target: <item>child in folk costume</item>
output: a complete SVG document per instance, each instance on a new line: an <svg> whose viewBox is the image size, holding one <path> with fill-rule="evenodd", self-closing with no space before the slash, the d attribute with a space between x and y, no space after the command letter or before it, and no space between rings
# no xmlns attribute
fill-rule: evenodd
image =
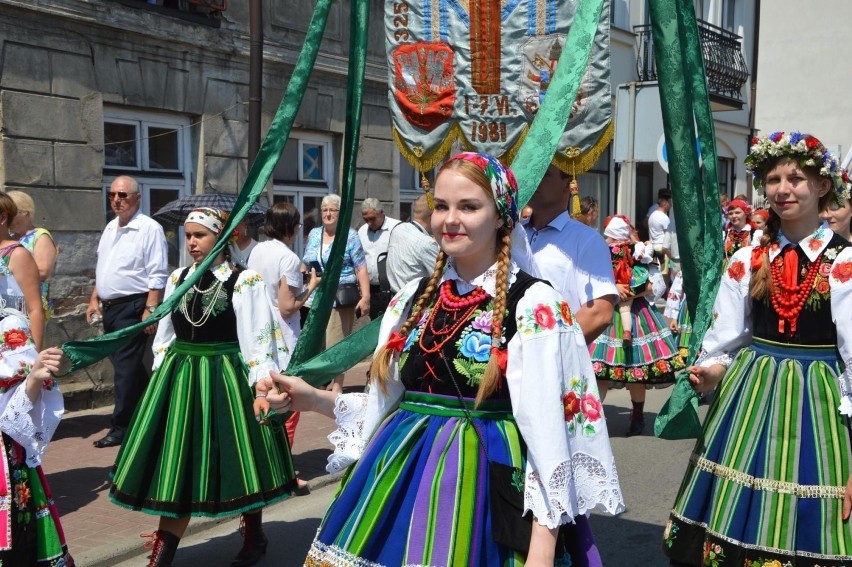
<svg viewBox="0 0 852 567"><path fill-rule="evenodd" d="M243 567L256 564L265 553L268 541L261 527L262 507L291 496L295 477L288 443L282 427L260 427L253 413L253 384L278 368L278 361L286 359L281 331L274 316L262 278L252 270L238 270L222 254L181 299L175 312L160 321L154 341L154 373L131 423L112 472L111 500L120 506L160 516L158 530L154 532L149 567L169 567L191 516L224 517L242 514L244 545L230 566ZM165 296L170 296L210 253L225 224L225 214L218 209L202 208L190 212L184 224L187 249L195 264L175 270L167 282Z"/></svg>
<svg viewBox="0 0 852 567"><path fill-rule="evenodd" d="M329 437L337 445L328 469L339 473L354 463L341 490L326 515L305 565L454 565L554 565L558 539L564 538L572 566L601 565L584 514L593 509L618 514L624 506L583 334L565 302L549 285L528 274L531 256L517 218L515 176L496 159L484 154L462 153L445 162L436 180L432 228L441 248L432 276L403 287L384 315L368 393L339 395L313 388L297 378L273 376L285 394L283 409L314 410L336 418L339 429ZM504 485L491 475L505 465L516 471L510 491L517 496L518 509L503 515L493 494ZM527 515L527 535L518 547L499 538L496 530Z"/></svg>
<svg viewBox="0 0 852 567"><path fill-rule="evenodd" d="M696 391L706 391L718 384L717 394L709 410L666 529L663 549L675 565L783 565L832 567L849 566L852 553L852 450L848 417L852 415L852 386L849 375L852 350L852 253L849 242L832 232L818 217L828 201L849 198L850 183L836 160L816 138L806 134L777 132L763 138L755 138L745 162L757 188L764 188L771 212L760 246L742 248L731 257L715 302L714 321L703 342L701 355L689 372Z"/></svg>
<svg viewBox="0 0 852 567"><path fill-rule="evenodd" d="M750 245L752 236L752 227L749 220L751 212L751 208L744 200L736 199L729 202L727 209L727 216L728 222L724 231L724 242L725 258L728 259L740 249Z"/></svg>
<svg viewBox="0 0 852 567"><path fill-rule="evenodd" d="M52 379L52 373L57 372L62 352L57 348L49 348L37 354L26 317L16 310L0 308L0 331L4 339L0 347L0 446L3 456L0 474L0 526L0 565L51 567L72 567L74 562L67 549L58 513L41 466L41 460L64 412L63 396Z"/></svg>
<svg viewBox="0 0 852 567"><path fill-rule="evenodd" d="M636 241L635 232L628 219L622 215L617 215L607 218L605 224L604 236L610 250L615 282L629 287L634 294L642 292L648 279L648 270L646 266L653 261L653 248L650 242ZM619 300L618 309L622 316L622 340L626 343L632 342L632 319L628 316L631 310L633 301L631 297Z"/></svg>

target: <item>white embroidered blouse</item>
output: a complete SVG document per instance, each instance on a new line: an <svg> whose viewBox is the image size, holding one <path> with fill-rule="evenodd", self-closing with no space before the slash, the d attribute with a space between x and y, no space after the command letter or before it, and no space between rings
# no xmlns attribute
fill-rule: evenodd
<svg viewBox="0 0 852 567"><path fill-rule="evenodd" d="M270 371L279 371L280 367L285 367L290 357L290 352L285 344L279 324L267 295L264 282L259 274L252 270L243 270L238 277L232 299L241 354L249 369L249 385L253 386L258 380L269 376ZM168 348L177 340L171 318L167 316L160 320L153 344L154 361L152 370L156 371L162 363ZM229 263L225 262L210 270L219 281L225 282L231 277L232 271ZM168 298L174 291L184 268L179 268L172 273L167 282L163 297ZM189 270L188 275L195 271L196 267L194 264Z"/></svg>
<svg viewBox="0 0 852 567"><path fill-rule="evenodd" d="M531 510L540 523L550 528L572 521L575 516L597 509L612 514L623 512L624 504L594 374L582 331L574 321L568 305L554 289L543 283L535 283L524 294L516 308L517 332L508 343L507 380L514 417L527 446L527 460L525 486L525 512ZM385 392L371 383L367 393L339 395L334 406L338 429L328 437L336 449L329 458L328 471L337 475L360 457L370 437L381 422L398 407L405 391L399 377L398 361L394 360L391 367L392 377ZM407 284L392 300L382 321L378 345L384 345L392 332L398 330L407 318L419 280ZM461 280L450 261L441 280L454 279L459 294L469 293L477 284L494 296L496 265L472 281ZM519 268L513 264L510 279L513 283Z"/></svg>

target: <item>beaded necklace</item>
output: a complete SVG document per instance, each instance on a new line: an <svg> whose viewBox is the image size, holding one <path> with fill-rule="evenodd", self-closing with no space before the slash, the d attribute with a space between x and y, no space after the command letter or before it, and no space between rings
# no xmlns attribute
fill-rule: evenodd
<svg viewBox="0 0 852 567"><path fill-rule="evenodd" d="M490 297L486 291L478 286L471 292L465 296L458 296L452 290L452 282L448 280L441 284L439 291L439 298L429 315L426 322L426 329L430 332L421 334L417 342L424 353L434 354L442 349L468 321L470 317L480 304ZM453 315L453 323L440 328L435 327L436 315L440 310ZM432 346L428 347L424 344L424 337L427 333L433 340Z"/></svg>
<svg viewBox="0 0 852 567"><path fill-rule="evenodd" d="M726 252L729 256L750 243L751 231L739 230L733 228L728 230L725 246Z"/></svg>
<svg viewBox="0 0 852 567"><path fill-rule="evenodd" d="M797 330L797 320L812 290L820 264L820 257L811 263L806 272L803 267L802 272L805 277L801 284L785 282L782 275L783 261L781 253L770 264L770 269L772 281L772 289L770 296L772 306L779 318L778 329L780 335L784 333L785 322L790 333L795 334Z"/></svg>
<svg viewBox="0 0 852 567"><path fill-rule="evenodd" d="M193 286L193 290L198 293L187 293L181 298L180 311L189 323L194 327L200 327L204 325L216 308L217 304L222 300L227 300L227 295L222 289L224 283L220 280L216 279L208 288L203 290L198 288L197 284ZM190 315L190 302L194 302L195 298L201 296L202 314L197 320L192 319Z"/></svg>

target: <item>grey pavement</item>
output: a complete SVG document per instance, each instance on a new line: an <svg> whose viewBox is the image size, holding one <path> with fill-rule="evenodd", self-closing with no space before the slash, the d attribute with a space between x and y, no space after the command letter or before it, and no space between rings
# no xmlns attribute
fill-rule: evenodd
<svg viewBox="0 0 852 567"><path fill-rule="evenodd" d="M628 509L616 518L594 513L592 525L605 565L664 566L668 564L660 550L663 529L686 466L694 441L665 441L653 438L652 423L657 411L668 397L670 389L649 390L645 407L647 426L643 436L624 438L630 416L630 403L627 391L623 389L609 392L604 405L613 448ZM297 431L295 461L312 483L312 495L287 500L264 509L264 528L271 541L267 554L259 566L301 566L322 517L336 490L337 483L309 462L319 456L322 466L329 450L320 448L331 428L327 418L304 415ZM101 505L98 498L106 495L107 485L92 481L82 486L98 494L71 512L62 509L63 500L58 501L71 548L81 566L145 566L147 552L142 549L139 536L125 528L126 523L150 532L156 526L156 518L119 509L107 501ZM185 567L193 565L226 566L242 545L237 531L238 519L214 521L193 520L175 558L174 567ZM97 534L87 513L90 508L105 506L113 519L110 524L101 526L102 534ZM51 483L62 486L68 479L48 469ZM112 542L86 548L83 542L111 540ZM77 533L86 534L85 539L74 541ZM104 473L100 465L94 465L95 473ZM79 476L93 476L84 470Z"/></svg>

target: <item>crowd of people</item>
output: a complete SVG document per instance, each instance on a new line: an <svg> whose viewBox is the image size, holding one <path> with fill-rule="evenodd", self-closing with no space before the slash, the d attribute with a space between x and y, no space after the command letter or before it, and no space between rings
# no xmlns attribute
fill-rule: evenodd
<svg viewBox="0 0 852 567"><path fill-rule="evenodd" d="M627 387L633 408L626 436L644 433L646 390L673 385L680 372L700 394L716 390L666 527L661 548L672 565L796 565L840 567L852 556L852 385L846 365L852 362L852 244L852 183L833 155L812 135L778 132L753 140L745 163L767 208L755 209L746 195L722 196L723 228L716 236L723 245L723 274L710 328L695 361L687 358L691 330L672 209L672 192L664 187L639 225L620 213L606 216L598 233L599 202L584 196L576 218L569 213L573 178L551 165L523 211L513 171L491 155L467 152L450 157L437 172L431 204L423 195L405 222L387 216L379 199L362 200L360 230L348 229L325 345L330 346L351 335L357 317L382 320L366 391L343 391L343 375L318 388L285 373L301 330L301 312L310 307L329 263L341 206L340 197L328 194L319 206L321 225L309 231L301 258L293 249L303 219L294 205L280 202L267 210L261 243L245 221L230 235L232 240L167 316L115 352L115 405L109 431L94 447L121 446L110 476L113 503L159 517L150 542L149 566L170 566L191 516L241 516L243 543L231 566L254 566L267 551L261 509L308 489L295 471L291 453L300 412L315 411L336 421L328 472L346 475L311 545L305 565L602 565L588 515L592 510L618 515L625 507L602 404L610 387ZM0 414L7 494L32 496L0 499L0 564L73 565L39 462L62 414L62 398L52 379L62 351L42 346L58 249L49 232L34 226L35 205L24 192L0 193L0 266L4 345L0 365ZM100 236L95 284L85 315L112 331L145 321L211 253L226 224L227 211L203 207L190 212L183 225L190 264L167 274L165 238L160 224L140 212L139 184L129 176L115 178L107 194L115 217ZM153 335L153 374L142 365L147 335ZM284 425L268 418L271 411L292 412Z"/></svg>

